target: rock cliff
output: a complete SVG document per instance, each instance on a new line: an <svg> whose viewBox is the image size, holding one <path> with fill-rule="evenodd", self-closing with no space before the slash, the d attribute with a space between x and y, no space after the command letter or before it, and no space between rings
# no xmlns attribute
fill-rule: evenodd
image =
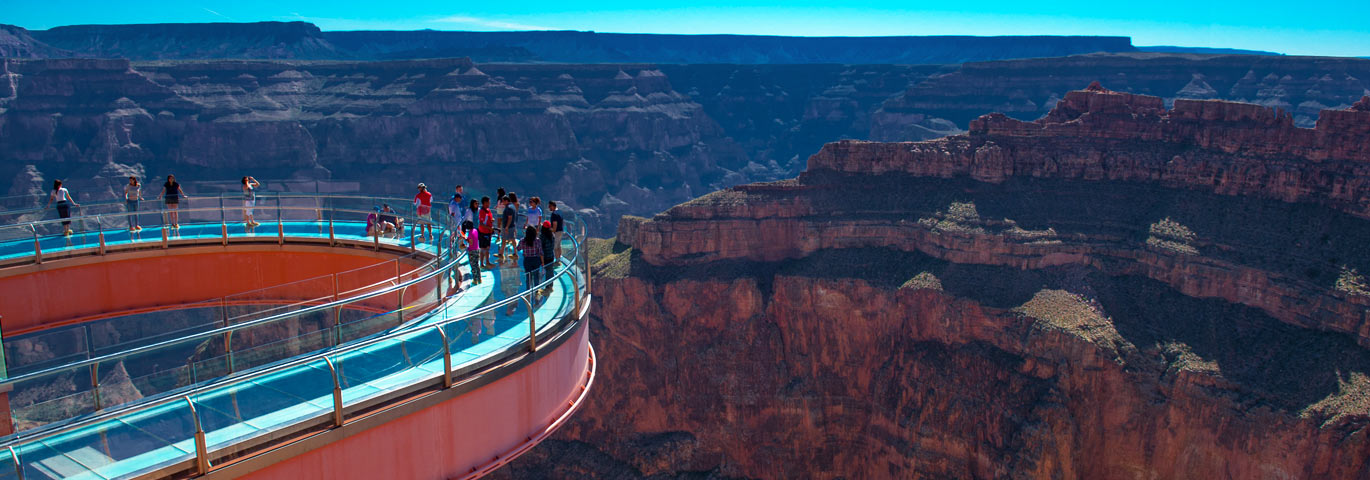
<svg viewBox="0 0 1370 480"><path fill-rule="evenodd" d="M1168 107L1177 99L1219 99L1253 103L1290 112L1298 126L1311 127L1321 111L1343 109L1370 92L1370 62L1364 59L1239 55L1189 55L1154 53L1087 54L1064 58L1027 59L966 63L955 71L927 79L882 106L881 115L893 118L892 127L876 130L870 138L885 141L910 140L897 136L901 115L917 115L945 119L965 129L968 122L987 112L1000 112L1018 119L1033 120L1049 112L1067 91L1098 80L1114 90L1163 98Z"/></svg>
<svg viewBox="0 0 1370 480"><path fill-rule="evenodd" d="M918 143L837 142L823 148L796 179L735 187L701 197L647 220L627 218L616 242L597 245L593 326L602 382L588 404L559 437L502 473L569 477L598 472L614 477L881 478L1366 478L1370 473L1370 292L1361 273L1370 267L1370 219L1364 187L1369 98L1351 109L1324 112L1313 129L1297 128L1288 114L1256 105L1209 101L1175 101L1092 88L1069 93L1043 118L1029 123L993 114L976 119L968 133Z"/></svg>
<svg viewBox="0 0 1370 480"><path fill-rule="evenodd" d="M1196 75L1203 75L1213 98L1243 99L1275 104L1292 115L1294 126L1314 126L1306 110L1322 104L1344 110L1366 92L1370 61L1302 58L1099 55L958 65L554 65L476 64L464 59L351 62L233 60L135 63L98 59L0 60L0 178L15 179L8 192L22 195L54 177L67 179L78 196L108 198L128 174L159 176L173 171L188 181L232 179L247 173L263 178L358 182L364 192L408 192L417 178L435 185L466 184L484 192L498 186L550 195L588 211L601 234L611 233L620 214L650 215L709 191L744 183L788 178L803 170L806 157L829 141L843 139L926 140L964 131L972 118L967 112L1007 111L1011 118L1041 116L1071 89L1097 80L1134 93L1159 93L1168 108ZM1017 98L1031 100L1033 109L1015 109Z"/></svg>

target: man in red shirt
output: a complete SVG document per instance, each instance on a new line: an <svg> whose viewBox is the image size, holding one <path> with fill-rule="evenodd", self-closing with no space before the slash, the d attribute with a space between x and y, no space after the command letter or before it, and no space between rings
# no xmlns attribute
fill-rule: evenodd
<svg viewBox="0 0 1370 480"><path fill-rule="evenodd" d="M432 194L427 189L425 183L418 183L418 192L414 198L414 202L416 209L416 216L419 224L416 228L423 232L426 231L426 238L422 232L417 239L432 238L431 207Z"/></svg>

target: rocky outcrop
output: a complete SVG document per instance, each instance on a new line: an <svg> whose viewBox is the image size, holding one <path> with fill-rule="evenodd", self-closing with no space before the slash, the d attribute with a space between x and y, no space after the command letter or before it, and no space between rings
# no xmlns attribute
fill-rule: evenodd
<svg viewBox="0 0 1370 480"><path fill-rule="evenodd" d="M1327 112L1314 129L1296 128L1289 116L1264 107L1224 102L1178 102L1169 110L1160 98L1111 92L1096 86L1066 95L1047 117L1029 123L994 114L977 119L969 133L918 143L837 142L822 149L797 179L734 187L685 203L647 221L627 221L613 247L597 249L593 329L603 384L559 438L505 473L561 476L605 470L621 477L707 476L762 478L1363 478L1370 465L1370 316L1370 292L1363 277L1370 259L1360 244L1370 231L1358 187L1366 157L1358 132L1370 122L1360 111ZM1250 176L1244 172L1264 166L1285 175ZM1202 179L1176 165L1205 165ZM1239 178L1241 187L1210 180Z"/></svg>
<svg viewBox="0 0 1370 480"><path fill-rule="evenodd" d="M29 31L21 27L10 25L0 24L0 58L48 58L70 56L74 54L51 46L34 38Z"/></svg>
<svg viewBox="0 0 1370 480"><path fill-rule="evenodd" d="M987 112L1000 112L1017 119L1034 120L1048 113L1067 92L1098 80L1115 91L1161 97L1168 107L1178 99L1218 99L1252 103L1289 112L1297 125L1311 128L1323 110L1343 110L1370 91L1370 59L1241 55L1205 56L1152 53L1123 53L966 63L953 72L917 84L902 95L885 103L877 117L917 114L944 119L964 129L970 121ZM902 138L871 138L885 142Z"/></svg>

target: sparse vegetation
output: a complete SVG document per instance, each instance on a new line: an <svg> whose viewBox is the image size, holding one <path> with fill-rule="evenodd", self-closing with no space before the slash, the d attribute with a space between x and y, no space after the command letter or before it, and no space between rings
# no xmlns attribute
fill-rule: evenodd
<svg viewBox="0 0 1370 480"><path fill-rule="evenodd" d="M1149 231L1150 235L1145 243L1149 246L1188 255L1196 255L1200 252L1192 245L1197 237L1191 229L1167 217L1150 225Z"/></svg>
<svg viewBox="0 0 1370 480"><path fill-rule="evenodd" d="M1119 346L1126 343L1114 327L1111 319L1104 315L1097 302L1082 295L1059 289L1044 289L1039 291L1026 303L1014 309L1014 311L1038 320L1037 325L1045 328L1063 331L1077 336L1114 352L1116 357Z"/></svg>
<svg viewBox="0 0 1370 480"><path fill-rule="evenodd" d="M900 289L930 289L939 291L943 290L941 282L935 275L930 272L924 271L913 277L901 285Z"/></svg>
<svg viewBox="0 0 1370 480"><path fill-rule="evenodd" d="M982 218L974 202L953 202L944 210L918 220L920 225L936 232L949 232L979 234L998 234L1024 243L1039 244L1059 244L1060 240L1056 240L1057 232L1052 228L1041 230L1032 230L1021 227L1014 220L1005 218L1000 221L988 220Z"/></svg>
<svg viewBox="0 0 1370 480"><path fill-rule="evenodd" d="M1191 243L1196 237L1193 231L1187 227L1167 217L1151 225L1149 231L1152 236L1184 243Z"/></svg>
<svg viewBox="0 0 1370 480"><path fill-rule="evenodd" d="M1173 368L1180 370L1199 373L1203 373L1220 376L1221 372L1218 364L1214 361L1205 359L1194 353L1189 345L1181 342L1172 341L1158 347Z"/></svg>
<svg viewBox="0 0 1370 480"><path fill-rule="evenodd" d="M920 218L917 223L938 232L951 232L985 234L985 229L977 224L981 221L977 208L973 202L952 202L945 211L936 213L931 217Z"/></svg>
<svg viewBox="0 0 1370 480"><path fill-rule="evenodd" d="M1323 424L1335 422L1350 416L1363 416L1370 408L1370 377L1361 372L1352 372L1348 375L1337 374L1338 390L1325 398L1303 409L1300 413L1301 417L1319 419Z"/></svg>
<svg viewBox="0 0 1370 480"><path fill-rule="evenodd" d="M1358 273L1356 269L1343 266L1334 286L1336 290L1349 295L1370 296L1370 285L1367 285L1365 278Z"/></svg>
<svg viewBox="0 0 1370 480"><path fill-rule="evenodd" d="M946 212L947 217L954 220L969 221L979 221L980 217L976 205L972 202L952 202L949 206Z"/></svg>

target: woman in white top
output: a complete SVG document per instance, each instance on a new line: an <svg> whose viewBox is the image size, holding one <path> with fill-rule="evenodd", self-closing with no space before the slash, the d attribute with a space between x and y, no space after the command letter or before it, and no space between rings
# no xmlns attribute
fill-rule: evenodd
<svg viewBox="0 0 1370 480"><path fill-rule="evenodd" d="M48 205L56 203L58 213L60 218L64 219L70 219L70 206L81 206L74 201L67 189L62 186L62 180L55 180L52 191L49 196ZM62 221L65 236L74 233L70 227L71 222L67 220Z"/></svg>
<svg viewBox="0 0 1370 480"><path fill-rule="evenodd" d="M540 206L541 202L539 197L535 196L530 198L528 205L526 217L527 219L526 226L535 228L540 228L543 221L543 211Z"/></svg>
<svg viewBox="0 0 1370 480"><path fill-rule="evenodd" d="M126 210L129 214L128 219L129 232L137 232L142 230L138 223L137 215L138 205L141 198L141 185L137 177L130 176L128 184L125 186Z"/></svg>
<svg viewBox="0 0 1370 480"><path fill-rule="evenodd" d="M241 179L244 196L244 222L246 228L250 228L260 225L253 218L254 212L253 208L255 205L255 189L261 185L253 176L245 176Z"/></svg>

